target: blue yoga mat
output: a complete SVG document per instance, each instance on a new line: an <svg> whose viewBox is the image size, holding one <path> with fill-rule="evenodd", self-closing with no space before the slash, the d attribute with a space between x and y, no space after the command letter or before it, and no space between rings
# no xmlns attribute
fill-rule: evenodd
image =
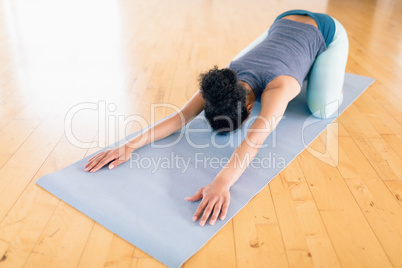
<svg viewBox="0 0 402 268"><path fill-rule="evenodd" d="M256 102L249 120L238 130L226 135L217 135L212 132L202 113L181 130L161 140L133 152L132 159L113 170L104 168L95 173L84 172L84 165L91 156L83 159L63 169L40 178L36 183L116 234L170 267L178 267L194 254L211 238L265 186L331 123L337 117L321 120L312 117L306 105L304 91L289 103L284 119L278 125L275 133L270 135L251 164L231 189L231 201L227 217L224 221L218 220L214 226L208 224L202 227L191 219L199 203L187 202L184 198L192 195L201 187L211 182L243 139L255 116L258 115L261 105ZM346 74L344 89L344 100L339 110L339 114L347 108L375 79L351 74Z"/></svg>

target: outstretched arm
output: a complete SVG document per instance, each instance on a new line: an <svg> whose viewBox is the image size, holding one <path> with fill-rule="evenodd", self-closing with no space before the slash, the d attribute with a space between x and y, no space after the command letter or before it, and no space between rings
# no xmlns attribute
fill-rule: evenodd
<svg viewBox="0 0 402 268"><path fill-rule="evenodd" d="M192 219L197 222L203 212L199 225L204 226L210 215L212 215L209 222L212 226L216 221L219 215L221 220L225 219L228 210L230 199L230 194L229 189L239 178L253 159L268 136L274 130L281 119L290 100L294 98L300 91L298 84L295 87L292 83L279 84L278 86L264 90L261 99L261 110L258 118L254 121L249 130L246 137L236 149L227 163L224 168L220 171L212 182L206 186L199 189L195 195L191 197L187 197L186 200L191 201L196 201L202 199Z"/></svg>
<svg viewBox="0 0 402 268"><path fill-rule="evenodd" d="M95 172L110 162L109 168L112 169L125 162L129 159L132 152L150 143L168 136L174 132L180 129L195 117L204 109L205 102L199 89L186 104L178 111L166 117L156 124L146 129L137 135L131 140L122 146L112 149L107 150L98 154L91 158L85 166L85 171ZM223 68L228 68L230 64L228 64Z"/></svg>
<svg viewBox="0 0 402 268"><path fill-rule="evenodd" d="M174 132L180 129L189 122L204 109L205 102L199 90L197 91L187 103L178 111L166 117L156 124L142 131L132 139L125 144L119 147L107 150L98 154L91 158L85 166L85 171L95 172L110 162L109 168L112 169L125 162L129 159L132 152L150 143L161 139L168 136Z"/></svg>

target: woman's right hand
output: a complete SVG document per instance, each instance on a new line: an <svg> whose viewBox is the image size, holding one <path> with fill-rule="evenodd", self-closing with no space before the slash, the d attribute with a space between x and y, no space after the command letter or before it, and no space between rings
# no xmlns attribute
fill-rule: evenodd
<svg viewBox="0 0 402 268"><path fill-rule="evenodd" d="M89 159L87 164L85 166L85 171L90 172L96 172L108 163L111 162L109 165L109 169L112 169L116 167L130 159L131 154L133 150L129 147L126 145L122 145L122 146L104 151L99 153L90 159Z"/></svg>

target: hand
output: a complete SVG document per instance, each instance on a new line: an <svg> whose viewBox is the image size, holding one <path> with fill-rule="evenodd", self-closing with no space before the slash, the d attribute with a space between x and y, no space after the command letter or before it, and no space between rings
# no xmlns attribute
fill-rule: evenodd
<svg viewBox="0 0 402 268"><path fill-rule="evenodd" d="M133 150L128 147L129 146L124 145L119 147L112 149L107 150L99 153L90 159L89 159L87 164L85 166L85 171L93 172L97 171L108 163L111 162L109 165L109 169L112 169L127 161L130 157L131 154Z"/></svg>
<svg viewBox="0 0 402 268"><path fill-rule="evenodd" d="M230 194L228 185L224 183L220 182L214 180L213 182L199 189L196 194L191 197L184 198L188 201L196 201L202 198L202 200L197 209L193 217L193 221L197 221L204 210L204 212L200 221L200 225L204 226L208 218L212 214L209 224L214 225L220 213L220 219L223 220L225 219L228 209L230 201Z"/></svg>

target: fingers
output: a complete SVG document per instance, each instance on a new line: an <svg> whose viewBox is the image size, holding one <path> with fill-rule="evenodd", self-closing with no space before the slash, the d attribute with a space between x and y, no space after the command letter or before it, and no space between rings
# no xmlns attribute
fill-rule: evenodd
<svg viewBox="0 0 402 268"><path fill-rule="evenodd" d="M222 202L217 202L214 207L212 216L211 217L210 222L209 220L210 225L214 225L218 217L221 210L222 204Z"/></svg>
<svg viewBox="0 0 402 268"><path fill-rule="evenodd" d="M102 155L100 156L95 158L90 162L85 165L86 168L85 171L92 171L92 170L105 156L106 155Z"/></svg>
<svg viewBox="0 0 402 268"><path fill-rule="evenodd" d="M129 158L131 154L130 150L126 151L126 146L121 146L119 147L114 149L110 149L99 153L93 157L89 159L87 164L85 164L85 171L95 172L97 171L108 163L112 161L114 161L109 165L109 169L112 169L127 161Z"/></svg>
<svg viewBox="0 0 402 268"><path fill-rule="evenodd" d="M204 198L199 205L195 213L194 212L193 221L197 221L199 218L202 212L205 208L207 204L207 202Z"/></svg>
<svg viewBox="0 0 402 268"><path fill-rule="evenodd" d="M205 210L203 216L200 221L200 223L203 227L205 224L212 211L212 207L213 208L213 212L211 218L209 222L210 226L215 224L217 219L220 213L221 215L220 219L223 220L226 218L227 212L229 205L229 199L225 198L222 202L222 200L218 200L215 202L209 203L208 207Z"/></svg>
<svg viewBox="0 0 402 268"><path fill-rule="evenodd" d="M86 165L85 164L86 168L85 171L94 172L98 171L101 168L109 162L115 159L116 157L114 152L108 152L104 154L99 154L99 155L94 157L93 160Z"/></svg>
<svg viewBox="0 0 402 268"><path fill-rule="evenodd" d="M230 201L230 199L228 198L224 198L222 199L205 201L205 202L200 204L195 214L194 215L193 220L195 221L198 219L204 209L204 212L201 219L200 220L200 225L203 227L211 214L211 217L209 223L210 225L214 225L216 222L220 213L220 220L224 220L226 217Z"/></svg>
<svg viewBox="0 0 402 268"><path fill-rule="evenodd" d="M109 169L111 169L115 168L121 164L127 161L127 159L124 159L121 158L117 159L109 164Z"/></svg>
<svg viewBox="0 0 402 268"><path fill-rule="evenodd" d="M96 158L106 153L105 152L104 150L103 152L101 152L97 154L88 160L88 162L90 162Z"/></svg>
<svg viewBox="0 0 402 268"><path fill-rule="evenodd" d="M230 200L229 198L226 198L224 202L222 207L222 211L220 217L221 220L224 220L226 217L228 211Z"/></svg>
<svg viewBox="0 0 402 268"><path fill-rule="evenodd" d="M91 164L92 164L92 162L96 160L97 159L98 159L104 155L103 151L102 153L100 153L96 155L90 159L89 159L87 164L84 166L87 167Z"/></svg>
<svg viewBox="0 0 402 268"><path fill-rule="evenodd" d="M207 195L203 196L203 192L205 187L199 189L195 195L191 197L184 198L188 201L196 201L202 198L201 202L197 208L197 209L193 216L193 221L196 221L200 219L200 225L203 226L205 225L209 217L211 216L209 224L214 225L220 214L220 219L223 220L226 218L227 213L230 201L230 194L225 195L220 197L215 197ZM202 217L200 217L202 213Z"/></svg>
<svg viewBox="0 0 402 268"><path fill-rule="evenodd" d="M204 226L211 213L213 208L214 208L215 202L210 202L205 209L202 217L200 221L200 225L203 226Z"/></svg>
<svg viewBox="0 0 402 268"><path fill-rule="evenodd" d="M108 155L104 157L99 161L98 162L90 171L91 172L95 172L97 171L109 162L113 160L114 158L115 160L115 156L111 155L113 154L108 154Z"/></svg>
<svg viewBox="0 0 402 268"><path fill-rule="evenodd" d="M194 195L190 197L186 197L185 200L194 202L195 201L200 200L198 199L202 198L202 194L203 188L200 188Z"/></svg>

